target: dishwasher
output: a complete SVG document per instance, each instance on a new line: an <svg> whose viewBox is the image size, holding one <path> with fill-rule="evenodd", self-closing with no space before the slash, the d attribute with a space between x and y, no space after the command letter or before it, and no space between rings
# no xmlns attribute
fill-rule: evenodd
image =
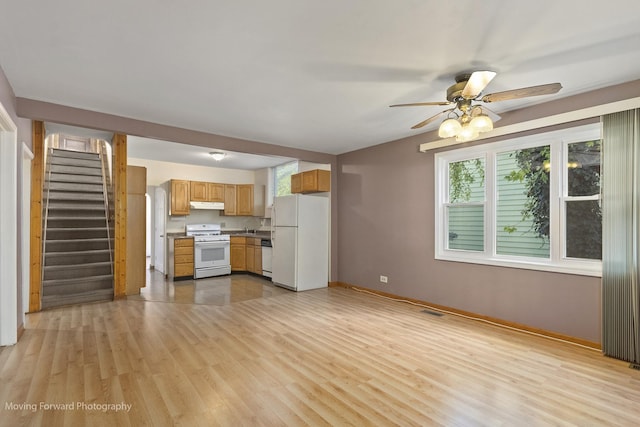
<svg viewBox="0 0 640 427"><path fill-rule="evenodd" d="M271 278L272 276L272 243L270 239L261 239L262 255L262 275Z"/></svg>

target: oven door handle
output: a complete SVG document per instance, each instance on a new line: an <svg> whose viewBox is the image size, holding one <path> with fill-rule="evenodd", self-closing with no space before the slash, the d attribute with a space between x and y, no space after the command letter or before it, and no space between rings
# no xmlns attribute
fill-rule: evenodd
<svg viewBox="0 0 640 427"><path fill-rule="evenodd" d="M193 245L196 247L203 248L209 248L220 247L229 246L231 242L227 241L218 241L214 242L197 242Z"/></svg>

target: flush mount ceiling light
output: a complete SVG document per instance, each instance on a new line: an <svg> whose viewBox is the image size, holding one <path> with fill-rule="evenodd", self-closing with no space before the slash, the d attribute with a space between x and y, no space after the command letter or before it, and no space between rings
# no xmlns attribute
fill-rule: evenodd
<svg viewBox="0 0 640 427"><path fill-rule="evenodd" d="M226 154L222 152L210 152L209 155L211 155L214 160L219 161L223 160L225 158Z"/></svg>

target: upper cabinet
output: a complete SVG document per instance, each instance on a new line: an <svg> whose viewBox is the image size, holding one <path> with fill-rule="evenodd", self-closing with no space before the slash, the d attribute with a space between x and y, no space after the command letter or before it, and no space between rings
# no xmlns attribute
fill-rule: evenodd
<svg viewBox="0 0 640 427"><path fill-rule="evenodd" d="M225 202L225 195L224 184L216 183L207 183L207 201L212 202Z"/></svg>
<svg viewBox="0 0 640 427"><path fill-rule="evenodd" d="M224 215L234 216L263 216L264 212L264 201L263 186L258 186L262 191L258 203L262 211L258 213L254 212L255 204L254 184L224 184L224 191L225 195L224 202L225 206Z"/></svg>
<svg viewBox="0 0 640 427"><path fill-rule="evenodd" d="M236 200L237 216L253 216L254 194L254 184L242 184L240 185L236 185Z"/></svg>
<svg viewBox="0 0 640 427"><path fill-rule="evenodd" d="M190 201L205 202L224 202L224 184L196 181L190 181Z"/></svg>
<svg viewBox="0 0 640 427"><path fill-rule="evenodd" d="M291 193L303 193L326 192L330 191L330 170L315 169L314 170L306 171L291 175Z"/></svg>
<svg viewBox="0 0 640 427"><path fill-rule="evenodd" d="M190 201L196 201L203 202L207 201L207 183L205 182L194 181L190 181Z"/></svg>
<svg viewBox="0 0 640 427"><path fill-rule="evenodd" d="M236 184L224 184L224 212L223 210L224 215L237 215L236 200Z"/></svg>
<svg viewBox="0 0 640 427"><path fill-rule="evenodd" d="M171 180L170 197L170 215L188 215L190 212L190 181L184 180Z"/></svg>
<svg viewBox="0 0 640 427"><path fill-rule="evenodd" d="M170 215L190 215L190 202L224 202L224 215L233 216L252 216L265 217L265 186L250 184L225 184L197 181L177 180L173 179L170 186L171 198Z"/></svg>

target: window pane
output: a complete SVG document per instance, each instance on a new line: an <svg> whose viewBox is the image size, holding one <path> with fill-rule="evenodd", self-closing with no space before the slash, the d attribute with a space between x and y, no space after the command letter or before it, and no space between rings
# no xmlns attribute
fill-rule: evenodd
<svg viewBox="0 0 640 427"><path fill-rule="evenodd" d="M484 182L485 172L485 163L483 158L479 158L462 161L449 163L449 203L484 202L485 198Z"/></svg>
<svg viewBox="0 0 640 427"><path fill-rule="evenodd" d="M274 180L274 197L282 196L291 194L291 175L298 172L298 162L294 161L275 167Z"/></svg>
<svg viewBox="0 0 640 427"><path fill-rule="evenodd" d="M549 171L550 152L549 145L527 149L498 153L496 157L497 178L496 183L498 198L496 208L496 254L548 258L550 254L549 233Z"/></svg>
<svg viewBox="0 0 640 427"><path fill-rule="evenodd" d="M457 205L447 207L448 233L448 249L454 249L474 251L484 251L484 206L480 205Z"/></svg>
<svg viewBox="0 0 640 427"><path fill-rule="evenodd" d="M571 258L602 259L602 222L600 200L587 200L585 201L567 201L566 206L566 256Z"/></svg>
<svg viewBox="0 0 640 427"><path fill-rule="evenodd" d="M567 165L568 179L568 196L588 196L600 194L600 180L601 146L600 140L592 141L573 143L568 145L568 161Z"/></svg>

